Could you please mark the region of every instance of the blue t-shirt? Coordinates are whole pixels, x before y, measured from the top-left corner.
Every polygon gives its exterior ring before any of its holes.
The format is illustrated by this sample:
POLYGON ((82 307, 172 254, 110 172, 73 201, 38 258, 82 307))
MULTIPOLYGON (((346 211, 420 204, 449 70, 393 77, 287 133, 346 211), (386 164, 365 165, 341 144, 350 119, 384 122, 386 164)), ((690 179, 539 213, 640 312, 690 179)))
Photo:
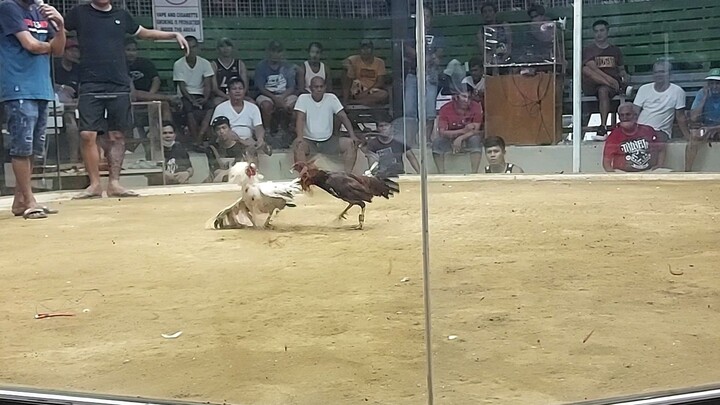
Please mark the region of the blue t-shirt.
MULTIPOLYGON (((720 125, 720 94, 714 94, 709 96, 709 99, 705 103, 701 116, 701 121, 703 124, 713 126, 720 125)), ((696 109, 699 105, 703 97, 705 97, 705 89, 701 89, 696 95, 696 96, 690 109, 696 109)))
POLYGON ((25 8, 15 0, 4 0, 0 4, 0 102, 12 100, 53 100, 54 96, 50 72, 50 58, 49 54, 37 55, 25 50, 15 35, 20 32, 27 31, 37 40, 43 42, 49 41, 53 36, 49 23, 41 17, 35 6, 25 8))
POLYGON ((296 73, 293 65, 282 61, 277 69, 272 68, 267 60, 262 60, 257 64, 255 72, 255 82, 258 89, 259 90, 265 89, 276 95, 282 94, 288 89, 295 89, 296 85, 295 81, 296 73))

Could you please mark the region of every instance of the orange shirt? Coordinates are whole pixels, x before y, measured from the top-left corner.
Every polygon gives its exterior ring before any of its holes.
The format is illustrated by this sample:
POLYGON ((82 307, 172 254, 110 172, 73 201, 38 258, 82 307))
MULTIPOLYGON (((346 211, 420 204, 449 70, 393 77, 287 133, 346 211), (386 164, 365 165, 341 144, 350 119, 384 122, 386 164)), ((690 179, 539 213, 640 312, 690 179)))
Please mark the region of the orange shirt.
POLYGON ((345 64, 349 78, 360 82, 365 89, 369 89, 373 88, 378 77, 386 75, 386 71, 385 62, 381 59, 375 56, 372 63, 368 64, 363 61, 360 55, 353 55, 346 59, 345 64))

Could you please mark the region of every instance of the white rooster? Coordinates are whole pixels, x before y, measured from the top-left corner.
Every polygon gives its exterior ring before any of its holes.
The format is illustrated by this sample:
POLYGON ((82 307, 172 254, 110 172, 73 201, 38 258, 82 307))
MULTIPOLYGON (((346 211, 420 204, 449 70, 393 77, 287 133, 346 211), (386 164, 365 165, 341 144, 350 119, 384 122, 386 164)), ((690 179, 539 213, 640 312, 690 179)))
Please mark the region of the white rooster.
POLYGON ((246 226, 268 228, 274 214, 287 206, 294 207, 294 196, 301 192, 300 179, 287 182, 261 182, 263 177, 257 170, 255 164, 249 164, 245 162, 238 162, 228 171, 228 182, 238 184, 241 188, 241 197, 231 205, 222 210, 213 218, 209 221, 214 229, 235 228, 246 226), (264 214, 268 214, 265 221, 260 227, 260 217, 264 214))

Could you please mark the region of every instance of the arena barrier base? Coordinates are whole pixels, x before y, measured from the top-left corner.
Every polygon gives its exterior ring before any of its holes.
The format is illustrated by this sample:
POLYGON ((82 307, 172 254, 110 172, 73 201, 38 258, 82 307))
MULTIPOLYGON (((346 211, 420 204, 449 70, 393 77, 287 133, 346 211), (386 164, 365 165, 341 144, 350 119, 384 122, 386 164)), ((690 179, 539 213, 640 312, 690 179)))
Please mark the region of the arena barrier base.
MULTIPOLYGON (((36 389, 13 389, 0 387, 0 405, 33 405, 37 404, 50 405, 214 405, 213 403, 207 402, 193 402, 170 400, 160 400, 135 397, 128 397, 109 395, 93 395, 86 393, 79 393, 56 391, 51 391, 36 389)), ((227 405, 230 403, 224 402, 223 405, 227 405)))
MULTIPOLYGON (((13 389, 0 387, 0 405, 33 405, 37 404, 50 405, 202 405, 213 405, 208 402, 194 402, 167 400, 158 400, 134 397, 128 397, 105 395, 91 396, 90 394, 28 389, 13 389)), ((674 404, 703 405, 720 404, 720 385, 714 385, 683 389, 654 392, 644 394, 571 403, 573 405, 667 405, 674 404)))

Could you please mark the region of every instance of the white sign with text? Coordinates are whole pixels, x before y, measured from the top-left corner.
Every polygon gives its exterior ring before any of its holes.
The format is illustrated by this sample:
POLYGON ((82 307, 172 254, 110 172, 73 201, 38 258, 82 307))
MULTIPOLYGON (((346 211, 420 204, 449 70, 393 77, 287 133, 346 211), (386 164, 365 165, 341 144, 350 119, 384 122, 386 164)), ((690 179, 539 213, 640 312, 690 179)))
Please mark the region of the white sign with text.
POLYGON ((153 0, 153 25, 155 29, 168 32, 175 32, 180 33, 184 36, 192 35, 197 38, 199 42, 203 42, 203 33, 202 16, 200 0, 153 0))

